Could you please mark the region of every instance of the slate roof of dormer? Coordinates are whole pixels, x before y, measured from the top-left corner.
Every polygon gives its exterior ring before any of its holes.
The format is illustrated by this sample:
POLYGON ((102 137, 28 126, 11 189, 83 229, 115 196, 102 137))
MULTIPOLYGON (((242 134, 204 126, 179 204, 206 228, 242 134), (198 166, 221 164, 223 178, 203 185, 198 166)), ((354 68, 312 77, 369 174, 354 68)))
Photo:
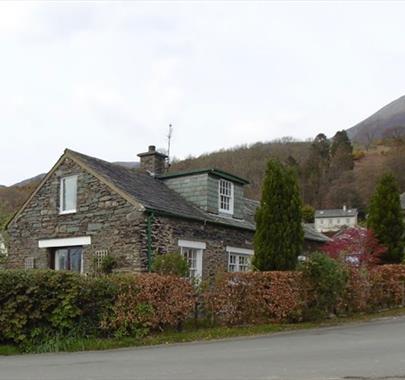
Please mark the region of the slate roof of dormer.
POLYGON ((163 180, 172 178, 202 174, 206 173, 215 177, 223 178, 242 185, 249 184, 249 181, 245 179, 227 172, 223 171, 219 169, 211 168, 205 169, 200 169, 185 171, 170 173, 159 176, 159 178, 163 180))

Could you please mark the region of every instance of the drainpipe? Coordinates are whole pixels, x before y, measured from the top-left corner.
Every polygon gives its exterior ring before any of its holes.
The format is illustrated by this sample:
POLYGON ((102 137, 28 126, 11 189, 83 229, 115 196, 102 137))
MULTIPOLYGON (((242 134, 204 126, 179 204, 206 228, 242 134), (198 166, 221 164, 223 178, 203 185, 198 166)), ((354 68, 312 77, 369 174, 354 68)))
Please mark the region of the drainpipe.
POLYGON ((152 272, 152 262, 153 258, 152 245, 152 228, 154 220, 154 215, 153 211, 148 214, 147 221, 147 260, 148 272, 152 272))

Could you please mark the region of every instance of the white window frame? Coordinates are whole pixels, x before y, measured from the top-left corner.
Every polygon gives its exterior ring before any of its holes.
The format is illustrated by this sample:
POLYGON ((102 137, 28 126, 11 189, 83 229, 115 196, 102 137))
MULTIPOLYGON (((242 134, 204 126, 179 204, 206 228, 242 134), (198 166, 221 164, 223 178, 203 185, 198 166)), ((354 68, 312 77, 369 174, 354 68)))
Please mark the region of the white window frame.
POLYGON ((254 251, 250 249, 241 248, 237 247, 228 246, 227 245, 226 250, 228 257, 228 272, 246 272, 251 271, 251 261, 254 254, 254 251), (242 271, 240 270, 242 266, 240 263, 240 259, 241 257, 246 258, 248 258, 248 264, 247 269, 246 271, 242 271), (234 271, 230 271, 230 269, 231 265, 236 267, 234 271), (231 257, 235 257, 235 262, 231 264, 231 257))
POLYGON ((234 211, 234 184, 230 181, 224 179, 220 179, 218 182, 218 208, 220 212, 233 215, 234 211), (225 197, 229 197, 229 210, 221 207, 221 196, 225 197), (225 188, 228 184, 230 187, 230 195, 221 192, 222 188, 221 184, 225 184, 225 188))
POLYGON ((203 264, 203 252, 206 248, 206 243, 202 242, 194 241, 183 240, 179 240, 178 243, 179 248, 180 246, 180 252, 183 256, 184 255, 186 250, 189 249, 193 249, 196 254, 196 259, 195 276, 192 277, 197 280, 202 278, 203 264))
POLYGON ((59 209, 59 213, 60 215, 76 213, 77 211, 77 197, 78 179, 78 175, 71 175, 73 176, 68 176, 60 178, 60 182, 59 209), (68 179, 74 179, 75 181, 75 207, 72 209, 63 209, 64 197, 65 196, 64 189, 64 182, 68 179))

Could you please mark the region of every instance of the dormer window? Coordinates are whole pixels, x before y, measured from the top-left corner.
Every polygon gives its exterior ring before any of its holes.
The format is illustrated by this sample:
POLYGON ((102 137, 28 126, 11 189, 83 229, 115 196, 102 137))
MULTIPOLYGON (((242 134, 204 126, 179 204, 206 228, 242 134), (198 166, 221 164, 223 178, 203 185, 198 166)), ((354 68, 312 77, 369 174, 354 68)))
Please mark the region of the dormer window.
POLYGON ((60 214, 75 213, 77 209, 77 176, 70 176, 68 177, 61 178, 60 187, 60 214))
POLYGON ((219 183, 219 211, 224 213, 233 214, 234 204, 234 190, 233 183, 229 181, 220 178, 219 183))

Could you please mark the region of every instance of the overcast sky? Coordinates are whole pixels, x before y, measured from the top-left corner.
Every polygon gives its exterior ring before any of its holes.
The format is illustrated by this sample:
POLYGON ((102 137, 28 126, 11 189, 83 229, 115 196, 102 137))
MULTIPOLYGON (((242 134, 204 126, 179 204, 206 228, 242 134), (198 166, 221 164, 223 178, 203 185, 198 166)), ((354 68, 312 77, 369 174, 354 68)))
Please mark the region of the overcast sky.
POLYGON ((168 123, 174 124, 172 148, 174 155, 180 158, 242 144, 288 136, 304 139, 323 132, 330 136, 340 129, 349 128, 389 102, 405 94, 405 3, 367 2, 194 2, 27 2, 9 3, 1 1, 0 8, 0 184, 8 185, 50 169, 66 147, 111 161, 132 161, 151 144, 165 148, 168 123))

